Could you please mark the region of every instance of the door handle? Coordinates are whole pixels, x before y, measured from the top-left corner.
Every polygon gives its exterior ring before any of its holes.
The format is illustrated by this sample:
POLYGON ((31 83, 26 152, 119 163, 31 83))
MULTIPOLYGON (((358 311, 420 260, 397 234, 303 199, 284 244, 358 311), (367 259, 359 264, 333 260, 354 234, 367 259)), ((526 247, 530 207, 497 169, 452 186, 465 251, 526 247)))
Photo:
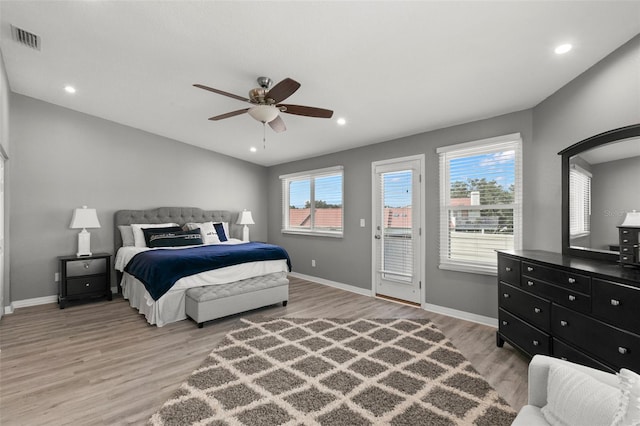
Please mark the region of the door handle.
POLYGON ((381 239, 381 236, 376 234, 374 237, 376 239, 381 239))

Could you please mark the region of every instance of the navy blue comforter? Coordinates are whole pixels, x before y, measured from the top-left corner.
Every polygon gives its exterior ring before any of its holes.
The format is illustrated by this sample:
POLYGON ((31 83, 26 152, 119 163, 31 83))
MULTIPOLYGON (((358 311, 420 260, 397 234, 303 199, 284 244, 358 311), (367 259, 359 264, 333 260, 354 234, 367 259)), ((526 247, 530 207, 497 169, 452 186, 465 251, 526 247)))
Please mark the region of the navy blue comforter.
POLYGON ((291 270, 290 259, 287 252, 281 247, 269 244, 254 242, 244 244, 232 245, 209 245, 180 249, 161 249, 142 252, 135 255, 123 270, 142 282, 153 299, 157 300, 164 294, 181 278, 207 271, 254 261, 279 260, 286 260, 289 270, 291 270))

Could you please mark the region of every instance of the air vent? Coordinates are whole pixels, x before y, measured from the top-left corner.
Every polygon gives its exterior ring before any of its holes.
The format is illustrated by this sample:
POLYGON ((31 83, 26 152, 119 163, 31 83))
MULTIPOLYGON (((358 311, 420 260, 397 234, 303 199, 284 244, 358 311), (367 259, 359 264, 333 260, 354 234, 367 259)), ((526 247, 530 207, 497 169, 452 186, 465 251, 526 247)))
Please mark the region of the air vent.
POLYGON ((40 50, 40 37, 37 35, 12 25, 11 27, 12 31, 13 39, 18 42, 28 47, 36 50, 40 50))

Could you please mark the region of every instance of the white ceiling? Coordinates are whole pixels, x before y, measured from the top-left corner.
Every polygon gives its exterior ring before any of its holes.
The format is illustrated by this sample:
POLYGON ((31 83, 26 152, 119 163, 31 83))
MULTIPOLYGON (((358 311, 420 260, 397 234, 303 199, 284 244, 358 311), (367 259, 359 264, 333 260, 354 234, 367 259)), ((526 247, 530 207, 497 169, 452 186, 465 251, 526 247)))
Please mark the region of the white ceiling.
POLYGON ((640 32, 640 1, 440 1, 403 2, 337 1, 242 2, 202 1, 1 1, 0 6, 0 44, 12 91, 262 165, 272 165, 387 140, 533 107, 618 47, 640 32), (246 107, 245 103, 192 87, 197 82, 245 97, 261 74, 277 82, 289 76, 303 85, 285 102, 335 110, 333 120, 283 115, 288 131, 278 134, 266 127, 267 149, 262 149, 263 126, 246 114, 213 123, 206 118, 246 107), (30 50, 11 39, 10 24, 41 36, 41 51, 30 50), (552 48, 567 41, 575 46, 566 56, 555 55, 552 48), (68 83, 76 87, 78 93, 69 96, 63 89, 68 83), (339 127, 334 119, 344 117, 348 124, 339 127), (248 151, 252 145, 259 148, 255 154, 248 151))

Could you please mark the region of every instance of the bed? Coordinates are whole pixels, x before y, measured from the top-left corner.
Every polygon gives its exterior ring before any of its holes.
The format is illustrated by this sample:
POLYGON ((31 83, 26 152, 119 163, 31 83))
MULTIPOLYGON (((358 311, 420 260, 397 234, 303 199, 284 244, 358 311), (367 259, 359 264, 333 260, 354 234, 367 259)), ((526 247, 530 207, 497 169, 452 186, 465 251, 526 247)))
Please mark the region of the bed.
MULTIPOLYGON (((153 275, 142 277, 133 270, 132 266, 145 256, 150 256, 162 254, 168 263, 173 254, 182 255, 189 253, 200 254, 207 251, 208 256, 214 256, 217 250, 248 251, 251 245, 257 245, 262 243, 244 243, 232 237, 241 234, 241 227, 234 224, 237 214, 222 210, 205 210, 187 207, 162 207, 148 210, 119 210, 114 215, 114 247, 116 255, 115 266, 118 283, 118 290, 140 314, 144 315, 148 323, 160 327, 170 323, 186 319, 185 306, 186 292, 190 289, 212 286, 229 285, 240 282, 244 288, 251 285, 254 279, 258 284, 266 279, 285 279, 290 268, 288 257, 284 259, 273 257, 266 260, 257 260, 252 257, 239 263, 197 273, 180 278, 165 292, 160 294, 150 287, 148 292, 149 281, 164 275, 153 275), (136 225, 146 224, 157 226, 161 224, 174 224, 181 226, 208 223, 225 224, 224 231, 229 236, 229 241, 204 244, 203 246, 167 247, 163 250, 138 245, 132 244, 128 237, 123 243, 123 227, 142 228, 136 225)), ((272 304, 274 295, 263 289, 256 293, 256 300, 252 300, 252 306, 258 307, 272 304)), ((277 296, 282 297, 282 288, 277 296)), ((247 304, 237 304, 246 308, 247 304)), ((233 306, 233 297, 229 305, 233 306)), ((285 293, 288 295, 288 284, 285 293)), ((241 297, 247 298, 246 294, 241 297)))

